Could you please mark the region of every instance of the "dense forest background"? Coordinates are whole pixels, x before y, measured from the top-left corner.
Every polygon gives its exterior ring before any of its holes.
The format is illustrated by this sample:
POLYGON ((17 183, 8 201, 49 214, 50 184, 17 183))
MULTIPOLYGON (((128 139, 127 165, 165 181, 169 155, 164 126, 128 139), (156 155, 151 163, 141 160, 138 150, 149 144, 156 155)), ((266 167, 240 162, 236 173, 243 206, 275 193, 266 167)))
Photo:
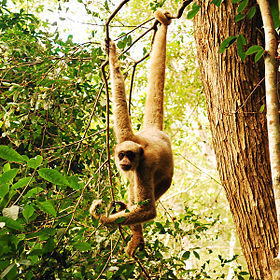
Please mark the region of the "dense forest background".
MULTIPOLYGON (((104 27, 105 21, 117 6, 119 1, 55 1, 47 2, 35 1, 2 1, 0 8, 0 170, 0 278, 7 279, 250 279, 237 237, 227 201, 217 173, 204 96, 197 63, 192 24, 187 15, 191 8, 187 8, 182 18, 173 21, 168 33, 165 110, 165 128, 172 140, 175 162, 175 174, 171 189, 162 198, 158 205, 158 217, 144 226, 146 245, 145 252, 138 252, 136 258, 130 260, 124 253, 124 248, 130 237, 125 226, 122 230, 103 227, 89 215, 88 210, 93 199, 102 198, 108 203, 112 200, 111 194, 112 188, 117 199, 126 200, 126 182, 120 178, 112 158, 108 158, 108 144, 111 153, 114 145, 113 125, 108 126, 106 121, 111 109, 107 105, 107 100, 100 68, 106 58, 100 47, 105 38, 104 27), (108 172, 108 160, 111 164, 112 184, 108 172), (106 137, 108 131, 110 136, 110 142, 106 137)), ((152 25, 151 21, 141 24, 152 18, 153 11, 163 5, 175 15, 181 1, 141 1, 131 0, 116 16, 110 26, 110 37, 115 40, 121 52, 134 43, 136 39, 152 25)), ((150 49, 152 33, 148 33, 120 57, 128 93, 131 87, 131 114, 135 131, 140 129, 146 92, 148 59, 137 63, 150 49), (137 65, 132 88, 131 81, 135 63, 137 65)))

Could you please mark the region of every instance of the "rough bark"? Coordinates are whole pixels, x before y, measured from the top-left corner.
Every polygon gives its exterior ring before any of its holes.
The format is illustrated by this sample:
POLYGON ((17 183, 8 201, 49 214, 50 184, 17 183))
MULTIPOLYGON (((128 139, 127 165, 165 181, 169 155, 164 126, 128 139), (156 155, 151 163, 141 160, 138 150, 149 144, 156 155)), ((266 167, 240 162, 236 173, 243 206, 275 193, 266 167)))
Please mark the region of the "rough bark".
MULTIPOLYGON (((261 82, 264 77, 264 68, 262 62, 255 64, 253 56, 248 58, 243 63, 237 53, 236 47, 232 47, 222 54, 218 53, 219 46, 223 40, 232 35, 243 34, 247 41, 248 45, 262 44, 261 18, 259 13, 250 21, 235 23, 236 6, 233 6, 229 0, 223 1, 220 8, 210 4, 211 0, 200 1, 202 6, 198 14, 195 18, 195 37, 197 45, 197 53, 207 104, 208 115, 211 129, 219 174, 227 196, 245 258, 250 272, 255 279, 263 279, 270 280, 272 276, 270 271, 273 258, 277 255, 277 246, 278 242, 276 213, 272 186, 268 147, 268 139, 266 121, 266 111, 261 112, 261 107, 265 102, 264 82, 261 82)), ((248 8, 257 2, 249 1, 248 8)))

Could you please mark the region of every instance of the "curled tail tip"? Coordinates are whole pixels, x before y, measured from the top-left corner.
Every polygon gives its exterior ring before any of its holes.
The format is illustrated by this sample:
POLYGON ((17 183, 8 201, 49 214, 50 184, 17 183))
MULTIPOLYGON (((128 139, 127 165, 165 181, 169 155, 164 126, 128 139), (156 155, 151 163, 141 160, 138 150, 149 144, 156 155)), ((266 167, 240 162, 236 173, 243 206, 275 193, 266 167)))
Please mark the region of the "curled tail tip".
POLYGON ((168 25, 171 23, 171 16, 170 12, 166 11, 164 11, 160 8, 156 10, 154 14, 155 18, 162 24, 167 26, 168 25))

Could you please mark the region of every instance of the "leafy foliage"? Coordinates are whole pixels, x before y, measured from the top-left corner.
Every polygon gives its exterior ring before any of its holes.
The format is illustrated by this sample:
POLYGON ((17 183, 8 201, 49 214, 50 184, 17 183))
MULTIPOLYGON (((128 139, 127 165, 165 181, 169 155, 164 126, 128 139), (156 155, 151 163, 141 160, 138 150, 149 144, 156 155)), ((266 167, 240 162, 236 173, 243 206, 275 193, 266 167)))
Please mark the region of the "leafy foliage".
MULTIPOLYGON (((158 220, 145 224, 146 251, 138 252, 139 262, 126 257, 123 249, 130 237, 125 227, 122 231, 97 226, 98 222, 89 216, 88 209, 92 199, 102 197, 107 203, 111 198, 111 188, 106 169, 107 165, 106 140, 104 128, 106 121, 105 95, 99 67, 105 59, 99 43, 88 42, 83 44, 74 43, 71 34, 66 40, 62 40, 58 31, 50 32, 47 24, 38 20, 35 16, 24 11, 12 12, 2 3, 0 18, 0 46, 1 50, 0 63, 0 135, 0 276, 4 279, 145 279, 145 272, 153 279, 223 279, 229 264, 236 262, 236 258, 228 260, 218 257, 213 250, 204 246, 203 240, 208 239, 211 231, 221 222, 219 216, 212 214, 197 214, 197 210, 184 206, 179 214, 173 214, 173 209, 165 209, 166 215, 161 216, 158 220)), ((195 76, 192 80, 186 82, 191 92, 188 96, 183 85, 168 85, 167 91, 173 92, 175 86, 182 92, 175 97, 176 103, 170 105, 166 123, 167 129, 173 129, 172 116, 181 121, 186 117, 185 107, 177 105, 188 103, 197 105, 205 104, 197 72, 193 65, 188 69, 172 69, 172 65, 167 65, 170 70, 167 79, 172 80, 171 69, 182 80, 195 76)), ((119 199, 126 199, 125 185, 119 183, 117 172, 113 166, 112 172, 113 185, 118 186, 114 191, 119 199)), ((168 54, 179 64, 185 53, 174 54, 174 50, 183 42, 182 37, 173 41, 168 54)), ((128 33, 122 37, 118 44, 122 49, 131 44, 132 38, 128 33)), ((152 10, 163 5, 165 1, 151 1, 149 6, 152 10)), ((98 19, 99 13, 93 11, 85 4, 86 11, 98 19)), ((105 0, 102 12, 109 14, 109 4, 105 0)), ((194 5, 190 12, 193 17, 198 10, 198 5, 194 5)), ((241 278, 244 272, 238 267, 235 274, 241 278)), ((146 80, 139 77, 138 88, 142 89, 141 83, 145 84, 146 80)), ((144 97, 137 104, 141 110, 144 97)), ((97 36, 95 31, 91 36, 97 36)), ((193 59, 193 53, 188 58, 193 59)), ((178 141, 180 147, 182 139, 178 141)), ((213 239, 217 239, 217 233, 213 239)))

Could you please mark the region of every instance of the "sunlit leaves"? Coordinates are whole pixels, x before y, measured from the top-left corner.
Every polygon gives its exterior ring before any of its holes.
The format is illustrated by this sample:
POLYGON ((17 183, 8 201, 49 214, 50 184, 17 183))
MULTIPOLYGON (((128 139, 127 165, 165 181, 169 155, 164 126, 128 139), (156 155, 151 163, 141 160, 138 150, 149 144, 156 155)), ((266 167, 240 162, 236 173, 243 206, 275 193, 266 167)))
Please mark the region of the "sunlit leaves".
POLYGON ((12 169, 4 173, 0 176, 0 186, 5 184, 7 183, 11 183, 13 179, 14 179, 18 172, 18 169, 14 168, 15 169, 12 169))
POLYGON ((42 202, 38 202, 38 206, 40 209, 48 214, 49 214, 54 217, 56 216, 56 211, 53 204, 50 200, 49 200, 42 202))
POLYGON ((24 177, 19 179, 17 183, 16 181, 15 185, 14 183, 13 186, 10 188, 14 190, 17 189, 24 187, 31 181, 32 177, 28 176, 30 177, 24 177))
POLYGON ((10 148, 9 147, 4 145, 0 145, 0 158, 4 159, 8 161, 14 162, 18 162, 20 163, 24 162, 24 160, 22 156, 14 150, 10 148))
POLYGON ((11 219, 13 218, 5 217, 0 217, 0 223, 4 223, 6 227, 10 228, 9 229, 22 231, 24 228, 22 224, 16 220, 11 219))
POLYGON ((251 46, 246 52, 246 55, 250 55, 256 53, 255 56, 255 62, 256 62, 261 58, 264 53, 264 49, 260 46, 254 45, 255 46, 251 46))
POLYGON ((187 19, 191 19, 195 17, 195 16, 198 12, 201 6, 202 5, 198 5, 195 1, 194 3, 191 8, 192 9, 188 12, 187 17, 187 19))
POLYGON ((67 179, 61 173, 56 170, 48 168, 42 168, 38 170, 39 175, 46 180, 54 184, 59 185, 69 185, 69 183, 67 179))
POLYGON ((243 0, 239 5, 237 11, 238 13, 242 13, 246 7, 249 1, 250 0, 243 0))
POLYGON ((255 62, 257 62, 263 55, 265 51, 263 48, 263 47, 256 45, 249 47, 245 53, 244 48, 247 44, 246 40, 242 34, 237 35, 239 36, 231 36, 224 40, 221 44, 219 48, 219 53, 222 53, 233 44, 236 43, 237 45, 237 50, 239 55, 243 62, 249 54, 250 55, 251 55, 255 53, 255 62))
POLYGON ((31 159, 27 162, 27 166, 28 166, 34 169, 38 168, 41 164, 43 160, 42 156, 38 155, 37 156, 31 159))
POLYGON ((28 222, 30 217, 32 216, 35 210, 33 206, 31 205, 26 205, 25 208, 24 206, 23 215, 26 221, 28 222))

